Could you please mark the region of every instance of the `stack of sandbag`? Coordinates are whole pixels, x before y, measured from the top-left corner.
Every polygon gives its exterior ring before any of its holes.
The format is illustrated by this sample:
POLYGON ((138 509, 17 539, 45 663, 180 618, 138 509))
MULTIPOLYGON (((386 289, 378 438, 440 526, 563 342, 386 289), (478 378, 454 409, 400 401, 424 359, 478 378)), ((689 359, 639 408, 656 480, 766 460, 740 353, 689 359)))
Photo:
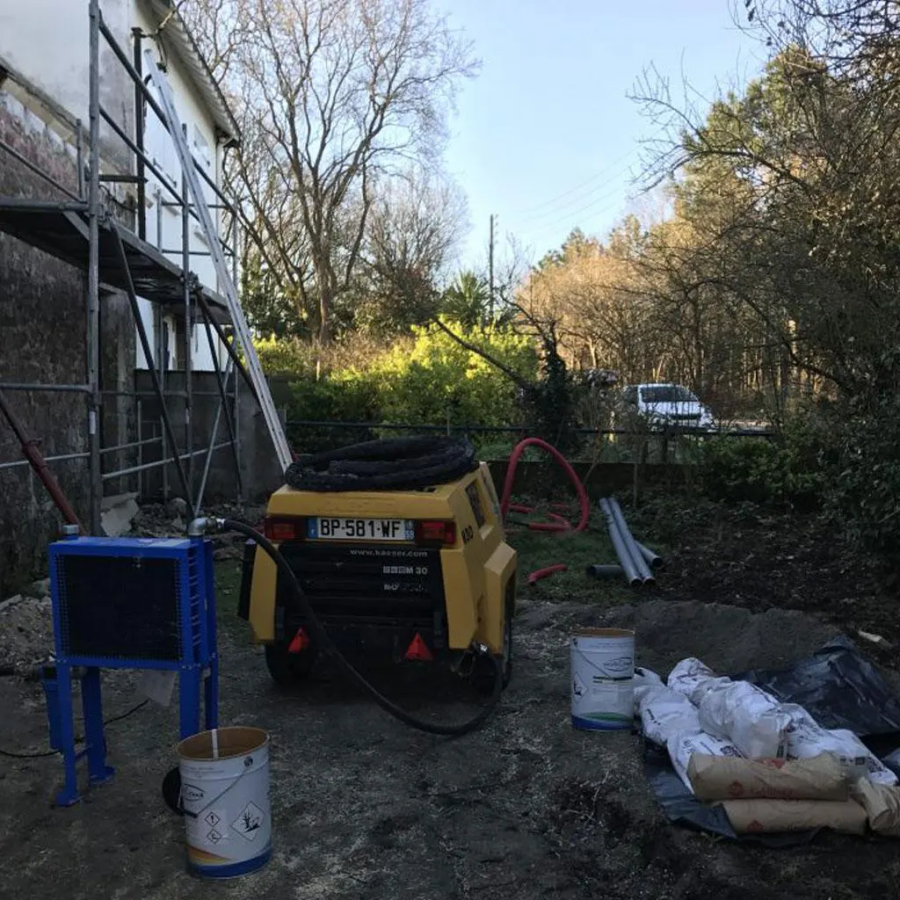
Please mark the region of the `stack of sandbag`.
POLYGON ((667 748, 672 765, 684 784, 692 790, 687 768, 693 753, 699 753, 722 757, 742 755, 736 747, 726 739, 705 733, 700 723, 698 710, 686 696, 661 684, 643 691, 637 702, 637 712, 641 720, 643 735, 654 743, 667 748))
POLYGON ((867 816, 880 833, 900 833, 900 788, 895 788, 898 779, 850 731, 822 729, 801 706, 782 703, 756 686, 717 676, 698 659, 686 659, 674 668, 665 684, 653 673, 643 669, 635 683, 635 710, 647 739, 667 748, 672 764, 684 784, 702 800, 722 804, 736 833, 798 831, 822 826, 849 833, 862 833, 867 816))
POLYGON ((827 753, 809 759, 796 761, 739 759, 696 754, 691 757, 688 772, 693 791, 699 799, 722 806, 736 834, 791 832, 826 827, 842 833, 864 834, 867 818, 866 810, 851 797, 849 776, 837 758, 827 753))
POLYGON ((839 729, 824 729, 799 705, 781 703, 763 690, 746 682, 735 682, 725 677, 718 677, 698 659, 687 659, 678 664, 669 676, 668 687, 688 697, 698 709, 698 718, 702 729, 712 735, 729 740, 739 749, 741 755, 749 758, 808 759, 827 752, 837 756, 851 776, 867 778, 875 783, 891 786, 897 784, 897 777, 850 731, 839 729))

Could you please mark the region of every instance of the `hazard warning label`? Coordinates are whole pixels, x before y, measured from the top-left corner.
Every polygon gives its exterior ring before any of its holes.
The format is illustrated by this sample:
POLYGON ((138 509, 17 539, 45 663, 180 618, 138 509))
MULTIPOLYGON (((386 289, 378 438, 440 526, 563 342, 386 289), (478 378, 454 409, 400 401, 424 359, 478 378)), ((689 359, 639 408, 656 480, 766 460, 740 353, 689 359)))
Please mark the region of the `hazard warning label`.
POLYGON ((249 841, 254 841, 258 835, 265 818, 265 813, 255 804, 251 801, 244 808, 234 821, 231 826, 236 832, 249 841))

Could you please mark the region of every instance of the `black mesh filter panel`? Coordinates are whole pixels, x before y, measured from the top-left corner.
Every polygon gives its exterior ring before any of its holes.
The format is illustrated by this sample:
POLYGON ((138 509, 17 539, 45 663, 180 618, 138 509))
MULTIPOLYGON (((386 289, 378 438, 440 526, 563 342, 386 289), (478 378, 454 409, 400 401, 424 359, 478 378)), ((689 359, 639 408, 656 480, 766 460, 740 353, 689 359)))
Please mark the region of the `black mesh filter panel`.
MULTIPOLYGON (((335 615, 395 619, 412 619, 429 621, 436 611, 444 611, 443 584, 439 551, 404 547, 396 548, 380 545, 308 543, 287 542, 281 546, 281 550, 296 574, 314 609, 326 617, 335 615)), ((296 607, 283 576, 278 574, 278 604, 290 609, 296 607)))
POLYGON ((59 557, 60 575, 59 599, 63 649, 68 657, 88 657, 118 659, 177 660, 181 658, 179 619, 179 563, 175 560, 140 557, 100 557, 71 555, 59 557))

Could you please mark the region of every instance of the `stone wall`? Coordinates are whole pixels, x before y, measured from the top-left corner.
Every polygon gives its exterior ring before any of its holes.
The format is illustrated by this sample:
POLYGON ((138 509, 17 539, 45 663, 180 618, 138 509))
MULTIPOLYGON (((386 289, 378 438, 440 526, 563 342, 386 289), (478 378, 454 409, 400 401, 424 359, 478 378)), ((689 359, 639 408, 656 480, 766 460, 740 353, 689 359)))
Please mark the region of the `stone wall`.
MULTIPOLYGON (((86 380, 86 334, 85 273, 0 232, 0 381, 54 384, 84 384, 86 380)), ((44 569, 47 542, 57 533, 60 518, 44 488, 28 467, 0 468, 0 596, 44 569)), ((30 435, 41 440, 40 449, 46 457, 87 451, 87 407, 84 393, 15 392, 4 395, 30 435)), ((63 141, 58 131, 0 85, 0 138, 72 191, 78 187, 75 148, 63 141)), ((119 294, 110 294, 102 300, 102 386, 111 390, 131 388, 134 362, 134 333, 127 305, 119 294)), ((0 148, 0 197, 60 200, 60 193, 0 148)), ((80 459, 52 464, 52 468, 76 512, 86 523, 90 515, 87 461, 80 459)), ((131 432, 127 412, 112 400, 104 411, 102 426, 107 444, 126 443, 131 432)), ((0 464, 22 459, 21 450, 6 421, 0 417, 0 464)), ((127 464, 128 454, 112 454, 103 462, 127 464)), ((110 484, 107 494, 121 487, 110 484)))
MULTIPOLYGON (((253 503, 260 502, 284 482, 262 413, 242 381, 238 406, 237 427, 239 438, 244 500, 253 503)), ((192 374, 194 443, 197 450, 206 448, 212 432, 219 401, 215 373, 196 372, 192 374)), ((224 447, 213 454, 205 493, 206 503, 236 500, 237 494, 234 460, 230 447, 224 447)), ((142 496, 148 500, 169 499, 183 495, 174 465, 165 466, 165 483, 162 466, 148 471, 144 476, 142 496)), ((145 397, 142 402, 142 432, 145 437, 161 434, 159 402, 153 397, 145 397)), ((167 408, 179 446, 185 449, 184 400, 171 396, 167 401, 167 408)), ((184 372, 167 372, 167 391, 184 392, 184 372)), ((194 496, 202 478, 205 456, 199 455, 194 460, 194 496)), ((153 390, 148 372, 137 371, 136 383, 140 392, 153 390)), ((220 420, 216 444, 229 440, 224 416, 220 420)), ((144 452, 144 463, 160 459, 159 444, 144 452)))

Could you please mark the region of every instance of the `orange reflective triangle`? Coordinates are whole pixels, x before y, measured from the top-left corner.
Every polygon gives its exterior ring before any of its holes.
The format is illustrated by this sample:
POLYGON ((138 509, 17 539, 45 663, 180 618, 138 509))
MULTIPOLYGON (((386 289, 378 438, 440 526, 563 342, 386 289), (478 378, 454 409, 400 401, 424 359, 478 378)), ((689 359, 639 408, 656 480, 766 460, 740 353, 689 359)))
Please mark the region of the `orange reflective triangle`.
POLYGON ((289 653, 299 653, 310 645, 310 641, 303 628, 299 628, 289 645, 288 650, 289 653))
POLYGON ((407 650, 406 657, 409 660, 432 661, 433 655, 418 632, 416 633, 407 650))

